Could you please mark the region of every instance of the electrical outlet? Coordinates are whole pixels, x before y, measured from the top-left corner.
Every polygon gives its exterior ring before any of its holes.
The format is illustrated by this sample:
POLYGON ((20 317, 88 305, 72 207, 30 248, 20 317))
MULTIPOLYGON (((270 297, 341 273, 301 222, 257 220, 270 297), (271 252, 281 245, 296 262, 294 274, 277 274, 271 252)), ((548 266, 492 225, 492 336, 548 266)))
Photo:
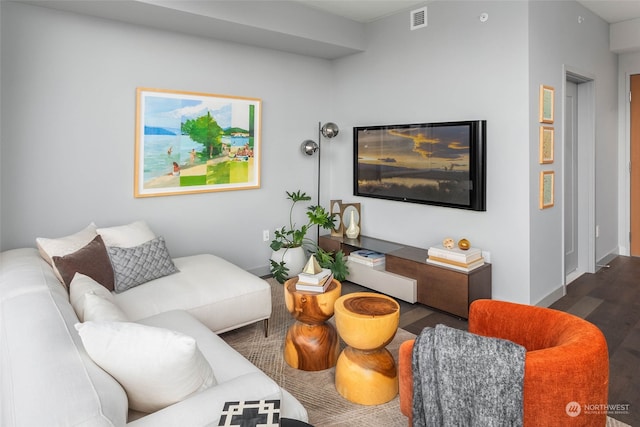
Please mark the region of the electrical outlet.
POLYGON ((270 240, 269 231, 268 229, 264 230, 263 231, 263 241, 266 242, 270 240))
POLYGON ((596 225, 595 230, 595 237, 598 238, 599 238, 600 231, 599 230, 599 225, 596 225))

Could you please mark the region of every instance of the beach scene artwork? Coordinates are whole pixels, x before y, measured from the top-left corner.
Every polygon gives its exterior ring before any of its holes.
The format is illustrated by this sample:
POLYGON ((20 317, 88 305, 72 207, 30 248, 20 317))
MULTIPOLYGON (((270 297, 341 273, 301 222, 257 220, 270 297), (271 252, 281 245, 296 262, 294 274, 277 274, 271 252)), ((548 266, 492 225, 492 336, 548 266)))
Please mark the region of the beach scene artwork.
POLYGON ((165 90, 139 88, 137 95, 137 109, 135 195, 140 197, 259 188, 260 131, 261 101, 258 99, 165 90))
POLYGON ((410 126, 386 127, 358 129, 357 142, 357 183, 360 192, 372 196, 413 200, 430 200, 436 202, 465 205, 469 203, 470 155, 469 126, 443 126, 410 126))

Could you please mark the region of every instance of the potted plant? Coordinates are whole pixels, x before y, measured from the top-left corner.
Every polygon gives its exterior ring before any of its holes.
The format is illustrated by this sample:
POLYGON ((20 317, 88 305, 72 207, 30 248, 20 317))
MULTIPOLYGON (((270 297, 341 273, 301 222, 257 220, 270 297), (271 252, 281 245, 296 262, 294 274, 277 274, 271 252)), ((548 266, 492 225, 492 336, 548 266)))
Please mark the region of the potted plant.
POLYGON ((304 266, 307 260, 306 249, 313 254, 323 268, 330 268, 337 280, 345 280, 347 272, 346 261, 342 251, 335 253, 325 251, 318 247, 316 242, 306 237, 307 232, 316 225, 321 228, 330 230, 335 227, 335 217, 320 206, 307 206, 307 213, 308 222, 297 228, 293 221, 293 214, 296 203, 310 201, 311 197, 299 190, 296 192, 286 192, 287 198, 292 201, 289 216, 289 227, 285 226, 274 232, 274 238, 270 245, 273 252, 270 261, 270 269, 273 276, 282 284, 287 278, 298 274, 304 266))

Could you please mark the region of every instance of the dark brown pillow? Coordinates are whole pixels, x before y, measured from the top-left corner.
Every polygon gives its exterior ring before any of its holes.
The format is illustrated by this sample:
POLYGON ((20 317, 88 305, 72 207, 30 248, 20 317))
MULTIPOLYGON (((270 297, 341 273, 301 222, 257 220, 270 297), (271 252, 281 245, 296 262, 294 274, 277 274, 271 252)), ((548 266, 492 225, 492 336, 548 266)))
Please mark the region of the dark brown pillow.
POLYGON ((106 248, 100 235, 98 235, 92 241, 82 248, 75 252, 61 257, 56 255, 52 259, 60 274, 68 290, 75 273, 81 273, 92 278, 112 292, 114 288, 114 276, 113 269, 106 248))

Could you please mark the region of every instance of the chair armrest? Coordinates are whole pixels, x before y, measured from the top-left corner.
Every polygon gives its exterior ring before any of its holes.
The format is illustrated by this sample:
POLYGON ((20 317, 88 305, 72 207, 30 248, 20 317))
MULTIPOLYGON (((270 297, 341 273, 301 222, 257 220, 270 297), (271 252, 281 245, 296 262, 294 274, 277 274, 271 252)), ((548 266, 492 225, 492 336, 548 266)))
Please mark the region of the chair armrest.
POLYGON ((413 383, 412 356, 413 348, 415 340, 409 340, 402 343, 399 349, 398 363, 399 383, 399 395, 400 409, 403 414, 409 418, 409 425, 411 425, 412 418, 413 398, 413 383))
POLYGON ((212 425, 218 425, 222 410, 225 402, 267 399, 277 399, 282 401, 282 393, 280 387, 274 382, 267 379, 263 373, 256 372, 244 375, 195 394, 182 401, 129 423, 127 425, 133 427, 173 427, 179 425, 199 426, 212 425))

